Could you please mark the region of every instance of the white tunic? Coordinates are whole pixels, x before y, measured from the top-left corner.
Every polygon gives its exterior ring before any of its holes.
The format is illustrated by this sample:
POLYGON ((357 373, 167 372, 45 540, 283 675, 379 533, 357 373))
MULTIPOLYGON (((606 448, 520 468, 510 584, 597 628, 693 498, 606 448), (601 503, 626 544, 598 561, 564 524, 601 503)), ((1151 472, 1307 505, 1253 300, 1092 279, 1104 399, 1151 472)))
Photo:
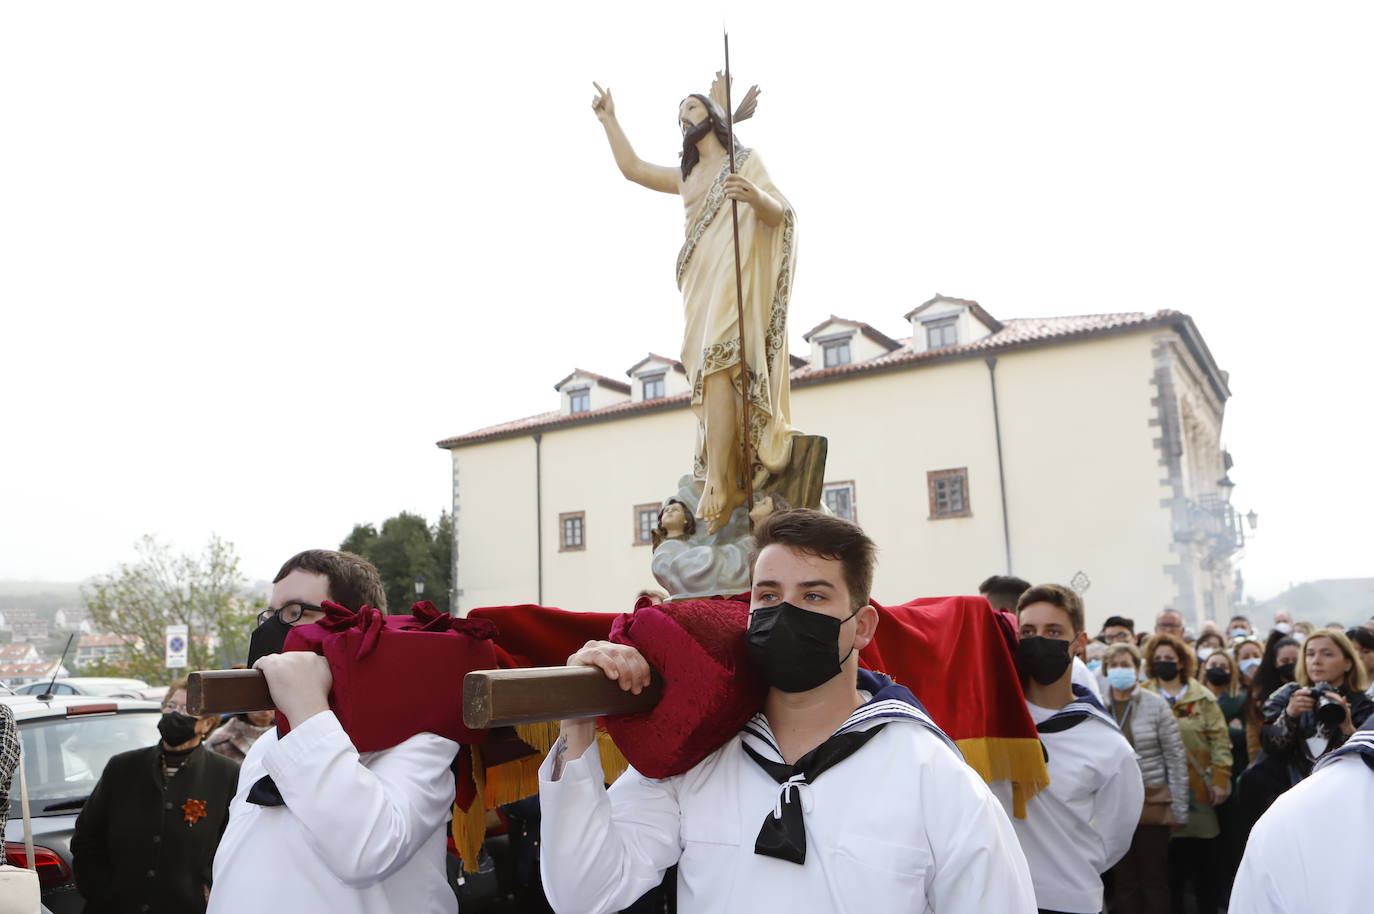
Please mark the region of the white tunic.
POLYGON ((660 882, 667 867, 678 863, 678 904, 680 912, 820 914, 935 911, 939 914, 1017 914, 1036 911, 1027 867, 1008 822, 986 785, 939 736, 914 721, 894 720, 860 750, 821 775, 802 792, 807 850, 804 866, 753 852, 763 819, 773 812, 780 786, 743 751, 739 734, 685 774, 659 780, 647 778, 630 768, 606 791, 595 746, 565 767, 560 780, 552 782, 552 752, 540 769, 542 818, 541 868, 546 896, 559 914, 594 914, 621 910, 660 882))
MULTIPOLYGON (((1011 820, 1030 867, 1037 903, 1042 908, 1075 914, 1095 914, 1104 908, 1101 874, 1117 862, 1129 848, 1143 806, 1144 788, 1134 751, 1118 729, 1094 716, 1067 730, 1040 734, 1047 753, 1050 785, 1028 802, 1026 818, 1011 820)), ((1012 810, 1011 784, 999 781, 992 786, 1010 817, 1012 810)), ((1037 725, 1057 712, 1028 703, 1032 718, 1037 725)))
POLYGON ((359 755, 331 711, 314 715, 281 740, 272 729, 254 744, 241 766, 238 792, 231 802, 229 823, 216 853, 208 914, 297 914, 407 914, 457 911, 457 900, 447 882, 445 828, 455 796, 455 778, 449 766, 459 747, 455 742, 426 732, 390 749, 359 755), (246 802, 252 784, 270 773, 287 805, 268 808, 246 802))
POLYGON ((1374 774, 1359 757, 1338 757, 1280 796, 1253 828, 1233 887, 1230 910, 1242 914, 1368 914, 1372 907, 1369 871, 1374 838, 1374 774))

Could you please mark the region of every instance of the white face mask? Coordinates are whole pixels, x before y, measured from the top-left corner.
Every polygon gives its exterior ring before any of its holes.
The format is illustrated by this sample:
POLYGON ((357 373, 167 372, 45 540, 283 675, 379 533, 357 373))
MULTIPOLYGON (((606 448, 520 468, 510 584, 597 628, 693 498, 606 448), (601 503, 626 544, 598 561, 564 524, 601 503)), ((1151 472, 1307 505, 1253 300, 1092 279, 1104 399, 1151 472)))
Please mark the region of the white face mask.
POLYGON ((1292 630, 1291 624, 1287 622, 1279 622, 1274 625, 1275 630, 1285 635, 1290 634, 1292 630))
POLYGON ((1215 652, 1215 648, 1205 647, 1203 648, 1198 648, 1197 655, 1200 661, 1204 662, 1215 652))

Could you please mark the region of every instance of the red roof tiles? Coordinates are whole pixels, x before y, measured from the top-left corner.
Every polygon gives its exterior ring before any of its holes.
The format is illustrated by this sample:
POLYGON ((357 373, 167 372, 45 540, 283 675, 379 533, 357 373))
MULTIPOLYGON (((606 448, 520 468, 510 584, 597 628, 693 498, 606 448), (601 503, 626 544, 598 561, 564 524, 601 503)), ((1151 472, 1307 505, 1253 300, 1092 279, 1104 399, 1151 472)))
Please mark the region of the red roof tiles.
MULTIPOLYGON (((1229 397, 1226 381, 1189 316, 1174 310, 1161 310, 1153 313, 1133 312, 1041 318, 1009 319, 1001 322, 1002 329, 972 343, 922 352, 912 350, 909 339, 900 340, 898 348, 884 355, 864 361, 829 368, 799 367, 790 373, 793 386, 804 386, 847 376, 918 367, 929 364, 1153 328, 1173 328, 1183 336, 1222 399, 1229 397)), ((569 425, 607 421, 631 415, 688 406, 688 393, 646 401, 629 401, 570 416, 554 410, 438 441, 436 446, 447 449, 569 425)))

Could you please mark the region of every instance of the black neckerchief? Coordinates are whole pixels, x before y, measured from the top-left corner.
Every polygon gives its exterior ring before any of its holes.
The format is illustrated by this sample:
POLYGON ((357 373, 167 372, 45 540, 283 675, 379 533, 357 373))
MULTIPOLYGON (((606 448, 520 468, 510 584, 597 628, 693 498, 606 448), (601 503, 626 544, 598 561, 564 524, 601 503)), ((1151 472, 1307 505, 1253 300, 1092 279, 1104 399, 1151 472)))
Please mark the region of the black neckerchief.
POLYGON ((806 843, 801 790, 810 786, 823 773, 856 752, 888 724, 883 723, 862 731, 849 730, 837 733, 790 765, 766 759, 742 741, 741 746, 751 759, 782 786, 774 812, 766 816, 755 843, 755 853, 804 865, 806 857, 806 843))

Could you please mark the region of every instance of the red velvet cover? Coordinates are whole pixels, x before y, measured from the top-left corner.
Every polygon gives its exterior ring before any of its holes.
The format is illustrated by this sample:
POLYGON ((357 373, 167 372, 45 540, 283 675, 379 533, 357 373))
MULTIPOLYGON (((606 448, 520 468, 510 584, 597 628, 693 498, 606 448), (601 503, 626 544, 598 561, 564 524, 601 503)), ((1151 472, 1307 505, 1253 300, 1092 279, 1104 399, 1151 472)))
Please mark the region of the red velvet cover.
POLYGON ((861 667, 886 674, 910 689, 926 708, 934 721, 954 740, 990 737, 1038 739, 1023 699, 1014 657, 1015 629, 1005 623, 1007 614, 993 610, 983 597, 957 596, 940 598, 919 598, 898 606, 877 606, 880 620, 875 640, 860 652, 861 667))
POLYGON ((664 681, 663 696, 653 710, 643 714, 608 717, 605 726, 612 739, 639 772, 658 779, 686 771, 705 758, 761 708, 768 689, 749 664, 743 634, 747 627, 749 603, 717 599, 707 599, 641 606, 635 613, 616 617, 608 640, 635 646, 664 681))
MULTIPOLYGON (((591 640, 607 640, 612 623, 624 613, 574 612, 531 604, 473 608, 467 615, 467 620, 480 620, 494 624, 499 633, 495 637, 495 648, 499 669, 563 666, 569 657, 591 640)), ((647 598, 642 598, 641 603, 648 604, 647 598)))
MULTIPOLYGON (((360 753, 392 747, 419 733, 429 732, 466 744, 483 742, 487 731, 471 731, 462 724, 462 684, 468 671, 496 668, 495 626, 488 621, 457 618, 439 612, 428 600, 414 605, 410 616, 386 616, 374 608, 364 607, 357 613, 335 603, 323 603, 326 615, 319 623, 294 627, 286 639, 285 650, 308 650, 326 657, 334 679, 329 701, 344 730, 360 753)), ((291 727, 283 715, 278 714, 278 730, 284 736, 291 727)))
MULTIPOLYGON (((506 667, 560 665, 588 640, 611 640, 637 646, 663 678, 664 697, 652 713, 608 719, 605 723, 617 746, 636 769, 655 778, 684 772, 711 752, 761 708, 766 691, 748 668, 744 649, 749 601, 741 595, 730 599, 695 600, 656 605, 642 598, 634 614, 569 612, 530 605, 473 609, 468 617, 497 624, 497 652, 506 667)), ((976 738, 1038 738, 1024 702, 1014 660, 1015 627, 981 597, 921 598, 893 607, 878 606, 880 622, 874 642, 860 652, 860 665, 888 675, 914 693, 940 727, 955 741, 976 738)))

